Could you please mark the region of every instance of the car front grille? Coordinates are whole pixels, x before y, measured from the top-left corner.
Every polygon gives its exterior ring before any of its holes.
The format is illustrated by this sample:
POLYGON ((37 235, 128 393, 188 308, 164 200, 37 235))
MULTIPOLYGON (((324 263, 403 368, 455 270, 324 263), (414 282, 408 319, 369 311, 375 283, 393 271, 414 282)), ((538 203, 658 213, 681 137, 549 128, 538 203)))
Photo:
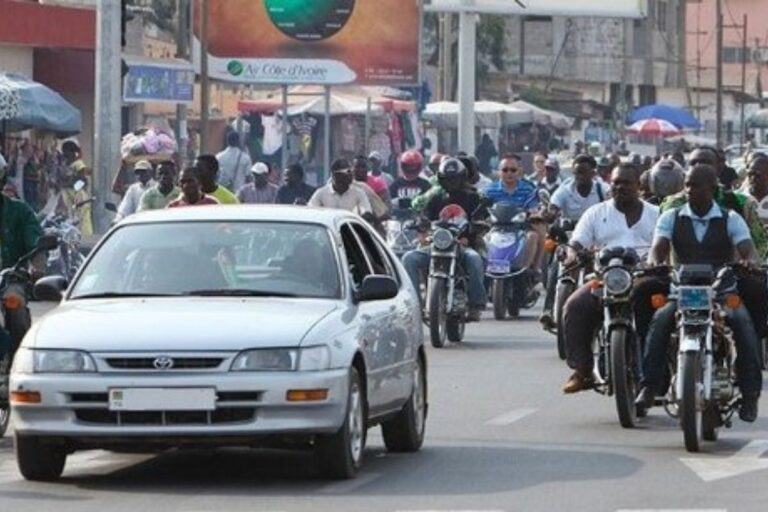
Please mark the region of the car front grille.
POLYGON ((156 371, 193 370, 214 369, 219 367, 225 358, 219 357, 175 357, 171 358, 173 362, 171 367, 165 368, 158 368, 155 364, 157 358, 153 357, 121 357, 119 358, 106 358, 105 361, 110 368, 118 370, 147 370, 156 371))
POLYGON ((74 412, 77 419, 81 423, 94 425, 137 426, 216 425, 244 423, 254 420, 256 410, 252 408, 222 408, 212 411, 110 411, 106 409, 75 409, 74 412))

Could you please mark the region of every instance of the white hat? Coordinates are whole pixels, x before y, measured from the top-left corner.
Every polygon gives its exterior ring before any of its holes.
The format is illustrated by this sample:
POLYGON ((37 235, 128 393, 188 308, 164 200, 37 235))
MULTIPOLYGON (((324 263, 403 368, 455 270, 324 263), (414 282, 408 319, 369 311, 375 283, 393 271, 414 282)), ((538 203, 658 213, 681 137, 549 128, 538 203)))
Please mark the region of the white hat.
POLYGON ((143 170, 147 171, 151 171, 153 168, 151 163, 147 160, 140 160, 135 164, 134 168, 134 172, 137 171, 143 170))
POLYGON ((251 168, 251 172, 256 175, 265 175, 269 173, 269 168, 265 163, 261 162, 256 162, 251 168))
POLYGON ((379 161, 383 161, 383 157, 380 152, 374 150, 369 154, 368 159, 374 159, 379 161))

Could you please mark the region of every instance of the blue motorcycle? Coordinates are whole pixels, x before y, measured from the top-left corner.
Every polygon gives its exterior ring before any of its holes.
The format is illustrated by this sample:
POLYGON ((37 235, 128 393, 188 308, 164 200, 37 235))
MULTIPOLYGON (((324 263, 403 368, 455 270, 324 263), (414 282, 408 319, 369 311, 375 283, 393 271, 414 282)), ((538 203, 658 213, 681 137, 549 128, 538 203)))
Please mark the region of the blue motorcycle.
POLYGON ((527 213, 517 206, 503 203, 494 205, 491 211, 491 231, 486 235, 487 255, 486 277, 490 279, 494 318, 502 321, 508 313, 511 318, 519 317, 520 308, 532 308, 539 298, 539 292, 535 289, 534 276, 524 261, 528 242, 529 223, 527 213))

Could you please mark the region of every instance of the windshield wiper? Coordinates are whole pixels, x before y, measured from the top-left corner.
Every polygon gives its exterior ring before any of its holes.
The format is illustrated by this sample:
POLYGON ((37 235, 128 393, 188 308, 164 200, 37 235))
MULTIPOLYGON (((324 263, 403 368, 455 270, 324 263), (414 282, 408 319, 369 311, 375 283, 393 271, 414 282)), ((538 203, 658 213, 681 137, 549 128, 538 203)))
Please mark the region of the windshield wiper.
POLYGON ((85 299, 114 298, 138 298, 169 297, 179 296, 179 294, 164 293, 132 292, 127 293, 119 292, 104 292, 102 293, 95 293, 79 295, 71 297, 70 300, 85 299))
POLYGON ((196 296, 208 296, 251 297, 299 297, 298 294, 274 291, 243 289, 205 289, 203 290, 196 290, 184 293, 185 295, 196 296))

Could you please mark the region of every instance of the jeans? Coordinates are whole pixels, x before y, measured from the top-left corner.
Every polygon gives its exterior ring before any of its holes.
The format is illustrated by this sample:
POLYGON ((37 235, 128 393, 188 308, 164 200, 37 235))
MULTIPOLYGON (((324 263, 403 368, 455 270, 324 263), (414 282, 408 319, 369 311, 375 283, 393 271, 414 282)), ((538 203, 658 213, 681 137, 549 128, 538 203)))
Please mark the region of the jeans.
POLYGON ((580 287, 571 295, 565 303, 563 311, 563 326, 558 327, 564 331, 568 366, 586 377, 591 376, 594 364, 594 358, 592 350, 592 343, 596 331, 600 326, 603 320, 603 312, 599 298, 593 294, 591 287, 587 284, 580 287))
MULTIPOLYGON (((487 302, 487 295, 483 281, 484 277, 484 263, 482 258, 475 250, 468 248, 461 250, 461 261, 459 262, 464 268, 468 275, 468 298, 470 307, 484 309, 487 302)), ((402 262, 415 288, 418 290, 420 286, 422 272, 429 272, 430 256, 429 248, 421 248, 406 253, 403 257, 402 262)))
MULTIPOLYGON (((735 363, 740 389, 743 395, 754 397, 759 396, 762 388, 762 377, 759 350, 760 345, 751 318, 744 305, 732 310, 727 310, 726 322, 733 331, 738 355, 735 363)), ((667 361, 667 343, 676 326, 675 315, 677 308, 676 302, 670 302, 656 312, 650 323, 643 360, 642 377, 642 385, 649 388, 654 393, 660 393, 664 391, 659 389, 667 361)))

